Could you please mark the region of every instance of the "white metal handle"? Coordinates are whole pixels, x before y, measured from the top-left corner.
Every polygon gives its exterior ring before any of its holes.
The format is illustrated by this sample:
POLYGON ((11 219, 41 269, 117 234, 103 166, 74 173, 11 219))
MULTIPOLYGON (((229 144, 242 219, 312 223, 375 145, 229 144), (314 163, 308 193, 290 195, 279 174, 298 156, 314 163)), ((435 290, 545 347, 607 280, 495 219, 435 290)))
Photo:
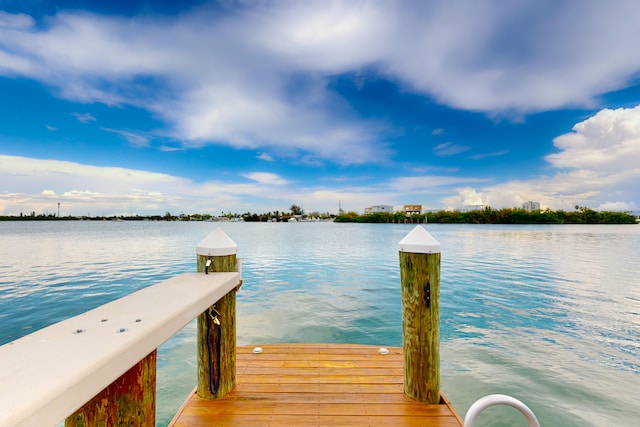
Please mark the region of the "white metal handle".
POLYGON ((541 427, 534 413, 522 402, 510 396, 499 394, 492 394, 478 399, 468 410, 465 416, 464 427, 474 427, 476 419, 480 412, 491 406, 498 405, 505 405, 513 407, 521 412, 527 419, 530 427, 541 427))

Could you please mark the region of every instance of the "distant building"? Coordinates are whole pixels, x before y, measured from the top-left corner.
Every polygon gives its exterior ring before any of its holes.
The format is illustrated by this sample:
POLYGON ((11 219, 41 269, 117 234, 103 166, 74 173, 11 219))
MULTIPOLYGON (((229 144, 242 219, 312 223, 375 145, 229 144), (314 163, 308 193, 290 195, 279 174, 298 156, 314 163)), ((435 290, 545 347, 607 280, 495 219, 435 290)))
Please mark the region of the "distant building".
POLYGON ((389 205, 376 205, 369 207, 365 208, 364 214, 366 215, 374 213, 389 213, 393 214, 393 206, 389 205))
POLYGON ((404 210, 407 217, 412 215, 413 214, 421 214, 422 212, 422 205, 404 205, 404 210))
POLYGON ((525 211, 530 212, 537 210, 540 210, 540 202, 528 201, 524 203, 523 202, 522 207, 525 211))

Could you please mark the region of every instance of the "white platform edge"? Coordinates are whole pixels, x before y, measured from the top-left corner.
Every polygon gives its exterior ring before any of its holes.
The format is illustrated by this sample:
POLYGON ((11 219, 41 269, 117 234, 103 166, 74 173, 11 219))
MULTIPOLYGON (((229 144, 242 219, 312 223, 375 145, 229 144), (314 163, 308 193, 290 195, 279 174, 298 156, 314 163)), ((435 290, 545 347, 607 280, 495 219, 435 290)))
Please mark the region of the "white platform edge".
POLYGON ((59 423, 172 336, 240 283, 240 273, 185 273, 146 288, 82 314, 55 324, 0 347, 0 426, 47 426, 59 423), (124 327, 126 332, 117 332, 124 327))

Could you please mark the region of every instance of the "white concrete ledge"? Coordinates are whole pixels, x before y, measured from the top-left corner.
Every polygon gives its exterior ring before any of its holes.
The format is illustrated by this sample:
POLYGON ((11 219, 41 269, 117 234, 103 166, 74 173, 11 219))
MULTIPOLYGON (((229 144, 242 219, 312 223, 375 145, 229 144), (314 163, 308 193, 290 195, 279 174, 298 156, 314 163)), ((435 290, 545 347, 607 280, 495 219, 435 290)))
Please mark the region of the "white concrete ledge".
POLYGON ((0 347, 0 426, 51 426, 61 422, 210 306, 240 284, 240 273, 186 273, 143 289, 70 319, 55 324, 0 347))

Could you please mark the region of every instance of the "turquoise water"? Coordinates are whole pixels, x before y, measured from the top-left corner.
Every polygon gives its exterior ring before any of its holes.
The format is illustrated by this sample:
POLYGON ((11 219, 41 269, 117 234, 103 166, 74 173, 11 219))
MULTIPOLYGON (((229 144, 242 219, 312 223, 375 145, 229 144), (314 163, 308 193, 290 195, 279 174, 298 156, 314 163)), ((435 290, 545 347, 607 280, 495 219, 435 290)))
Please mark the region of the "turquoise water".
MULTIPOLYGON (((640 226, 557 226, 444 225, 430 223, 426 228, 442 245, 441 295, 441 332, 442 388, 462 416, 478 397, 493 393, 510 394, 533 408, 543 426, 636 426, 640 417, 640 274, 640 226)), ((401 311, 397 244, 414 226, 406 225, 294 223, 70 222, 0 222, 0 345, 57 321, 82 312, 179 273, 195 271, 195 245, 218 225, 239 245, 244 283, 237 300, 239 345, 284 342, 358 343, 401 347, 401 311)), ((195 383, 195 322, 191 323, 158 350, 158 425, 166 425, 195 383)), ((480 426, 526 426, 524 419, 511 408, 490 408, 481 416, 480 426)))

